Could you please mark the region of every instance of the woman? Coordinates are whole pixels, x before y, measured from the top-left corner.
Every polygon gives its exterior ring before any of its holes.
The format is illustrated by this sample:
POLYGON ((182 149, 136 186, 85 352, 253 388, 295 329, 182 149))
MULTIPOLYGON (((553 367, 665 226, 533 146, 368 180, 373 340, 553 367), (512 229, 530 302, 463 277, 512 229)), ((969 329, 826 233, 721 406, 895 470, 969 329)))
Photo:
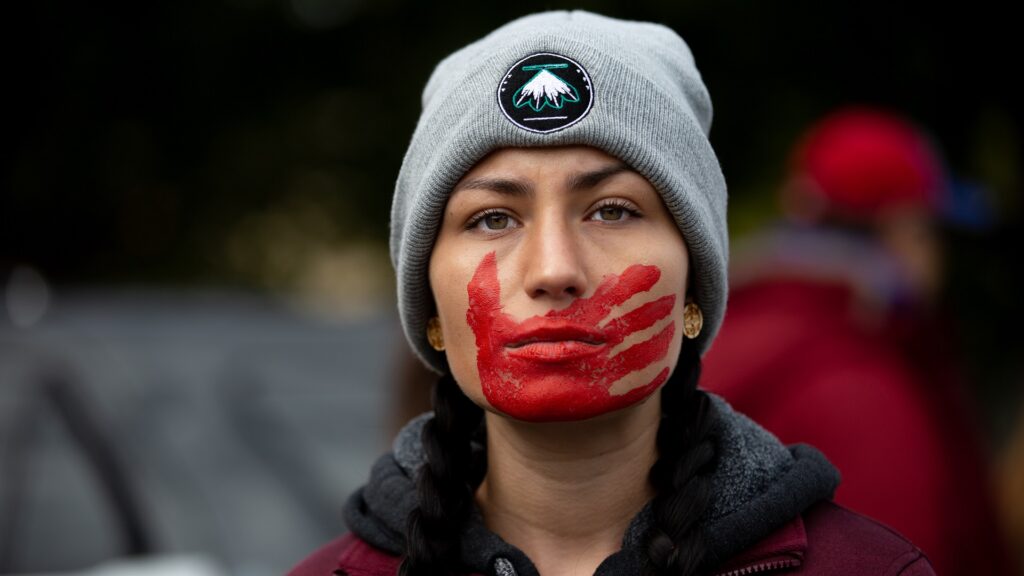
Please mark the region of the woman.
POLYGON ((811 574, 932 574, 929 564, 916 548, 891 531, 827 502, 839 480, 836 471, 810 446, 783 447, 775 438, 696 387, 701 359, 724 316, 727 248, 724 180, 707 138, 712 106, 687 47, 677 35, 663 26, 614 20, 582 12, 558 12, 520 18, 448 57, 437 67, 423 94, 424 110, 399 175, 392 214, 392 256, 398 274, 399 306, 406 335, 421 359, 442 375, 435 390, 434 412, 411 421, 345 508, 350 533, 307 558, 291 574, 494 574, 499 575, 748 573, 796 570, 811 574))

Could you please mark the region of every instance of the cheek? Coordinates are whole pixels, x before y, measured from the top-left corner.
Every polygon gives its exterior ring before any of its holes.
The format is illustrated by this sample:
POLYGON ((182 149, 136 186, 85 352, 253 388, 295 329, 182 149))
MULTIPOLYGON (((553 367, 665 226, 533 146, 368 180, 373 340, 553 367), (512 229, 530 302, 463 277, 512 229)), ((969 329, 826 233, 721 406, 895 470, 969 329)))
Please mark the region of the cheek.
POLYGON ((486 409, 490 406, 483 392, 477 365, 477 352, 473 333, 465 323, 465 306, 461 313, 449 319, 445 329, 446 347, 445 353, 452 374, 462 391, 477 405, 486 409))
POLYGON ((664 272, 658 282, 649 292, 641 294, 626 302, 617 313, 625 313, 644 302, 671 297, 675 302, 669 314, 648 327, 631 334, 612 350, 609 356, 613 358, 628 350, 642 348, 644 344, 660 336, 664 337, 665 347, 656 349, 649 346, 650 353, 645 356, 638 356, 634 364, 635 369, 611 384, 607 391, 614 397, 626 397, 631 391, 646 387, 652 382, 659 381, 659 375, 666 371, 669 375, 675 369, 684 338, 682 332, 683 304, 685 300, 685 292, 682 288, 684 281, 677 271, 667 266, 661 268, 664 272))
MULTIPOLYGON (((607 392, 614 396, 623 396, 633 390, 644 386, 648 383, 657 380, 660 373, 666 369, 670 375, 675 369, 683 341, 681 305, 677 305, 669 317, 659 322, 650 328, 636 333, 624 341, 613 353, 620 353, 633 346, 641 345, 662 333, 667 326, 673 326, 671 337, 667 339, 666 353, 651 356, 636 363, 636 370, 625 375, 620 379, 611 384, 607 392)), ((677 301, 682 302, 681 296, 677 301)))
POLYGON ((472 268, 468 271, 440 267, 436 269, 431 265, 430 283, 438 316, 441 322, 445 344, 445 354, 451 373, 462 390, 474 403, 485 409, 489 406, 482 392, 477 366, 477 352, 474 334, 467 323, 466 314, 469 305, 466 286, 472 275, 472 268))

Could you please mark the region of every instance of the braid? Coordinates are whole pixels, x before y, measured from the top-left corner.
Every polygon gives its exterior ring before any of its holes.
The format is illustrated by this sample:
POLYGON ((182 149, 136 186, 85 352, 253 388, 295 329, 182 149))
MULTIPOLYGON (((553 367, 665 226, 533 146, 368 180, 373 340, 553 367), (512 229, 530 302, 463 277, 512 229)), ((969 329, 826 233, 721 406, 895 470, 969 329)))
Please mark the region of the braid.
POLYGON ((715 451, 710 434, 716 415, 709 396, 696 388, 701 370, 701 360, 694 344, 685 342, 682 348, 677 369, 662 390, 663 416, 657 436, 658 459, 651 469, 649 478, 657 493, 652 505, 654 524, 649 532, 647 546, 648 555, 647 576, 689 576, 697 573, 706 553, 703 535, 696 525, 710 504, 711 486, 709 474, 714 465, 715 451))
POLYGON ((410 514, 406 530, 407 554, 399 569, 400 576, 436 575, 456 572, 460 558, 459 542, 462 529, 471 512, 475 487, 482 481, 484 469, 480 462, 474 462, 471 439, 481 426, 484 412, 465 396, 450 374, 446 374, 435 384, 433 401, 435 414, 423 427, 422 440, 427 459, 421 468, 417 479, 418 505, 410 514))

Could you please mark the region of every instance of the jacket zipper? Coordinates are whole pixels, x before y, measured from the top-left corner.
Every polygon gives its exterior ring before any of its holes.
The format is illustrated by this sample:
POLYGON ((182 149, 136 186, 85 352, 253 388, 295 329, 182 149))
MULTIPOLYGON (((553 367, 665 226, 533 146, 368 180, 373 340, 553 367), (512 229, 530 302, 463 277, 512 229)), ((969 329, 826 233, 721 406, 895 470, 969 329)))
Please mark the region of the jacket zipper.
POLYGON ((792 559, 781 559, 750 565, 740 568, 716 574, 716 576, 744 576, 777 570, 797 567, 801 564, 800 560, 792 559))

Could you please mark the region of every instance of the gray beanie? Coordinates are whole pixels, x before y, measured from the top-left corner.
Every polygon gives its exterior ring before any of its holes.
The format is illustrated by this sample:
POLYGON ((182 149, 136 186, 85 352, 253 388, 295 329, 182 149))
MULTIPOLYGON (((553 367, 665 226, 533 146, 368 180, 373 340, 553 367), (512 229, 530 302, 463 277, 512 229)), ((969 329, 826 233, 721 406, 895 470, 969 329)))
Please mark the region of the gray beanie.
POLYGON ((674 31, 662 25, 619 20, 581 11, 540 13, 517 19, 447 57, 436 67, 422 95, 423 110, 398 176, 391 214, 390 251, 398 282, 398 304, 405 335, 426 365, 439 372, 447 370, 444 354, 432 350, 426 339, 426 324, 434 309, 428 278, 429 260, 449 193, 462 176, 488 153, 498 148, 586 145, 598 148, 630 165, 658 190, 678 225, 689 248, 696 300, 704 313, 704 328, 696 343, 703 354, 721 325, 726 303, 728 242, 726 220, 727 187, 708 137, 712 115, 711 101, 687 45, 674 31))

